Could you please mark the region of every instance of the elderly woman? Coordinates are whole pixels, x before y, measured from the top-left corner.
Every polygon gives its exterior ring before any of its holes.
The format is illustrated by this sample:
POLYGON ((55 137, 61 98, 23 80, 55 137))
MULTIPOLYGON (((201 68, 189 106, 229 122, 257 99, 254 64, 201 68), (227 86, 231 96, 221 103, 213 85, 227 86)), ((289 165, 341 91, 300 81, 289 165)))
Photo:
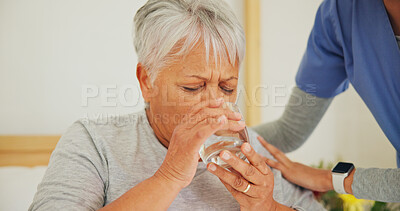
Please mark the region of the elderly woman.
MULTIPOLYGON (((237 95, 238 72, 245 53, 245 42, 243 30, 227 4, 220 0, 149 0, 135 15, 135 34, 134 43, 139 59, 137 67, 137 76, 146 105, 146 109, 140 112, 120 117, 117 121, 102 123, 81 120, 74 123, 60 140, 51 157, 48 169, 33 200, 30 210, 96 210, 102 208, 106 210, 223 210, 288 210, 293 209, 319 210, 324 209, 314 200, 311 192, 300 188, 284 180, 279 171, 269 169, 262 156, 271 157, 256 140, 252 148, 249 144, 244 144, 241 149, 248 159, 249 163, 243 161, 227 151, 223 151, 220 156, 237 171, 230 172, 214 164, 205 165, 201 162, 198 151, 205 140, 218 130, 242 130, 245 126, 240 114, 228 111, 221 106, 224 101, 234 102, 237 95)), ((249 139, 255 139, 256 134, 250 130, 249 139)))

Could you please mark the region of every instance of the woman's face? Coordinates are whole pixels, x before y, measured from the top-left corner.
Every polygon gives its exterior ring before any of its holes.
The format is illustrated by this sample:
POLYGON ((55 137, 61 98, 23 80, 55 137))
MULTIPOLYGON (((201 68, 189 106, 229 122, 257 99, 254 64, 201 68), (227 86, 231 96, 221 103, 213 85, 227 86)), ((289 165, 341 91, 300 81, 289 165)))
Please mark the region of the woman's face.
POLYGON ((184 116, 192 106, 202 101, 211 100, 221 98, 228 102, 235 102, 237 94, 238 76, 239 69, 238 65, 233 66, 229 62, 224 60, 219 63, 219 65, 215 65, 213 56, 209 58, 209 63, 207 66, 204 47, 203 45, 199 45, 187 55, 176 60, 163 68, 155 80, 153 84, 144 89, 142 77, 138 77, 141 84, 143 95, 150 106, 148 110, 148 114, 149 120, 157 136, 169 141, 175 128, 181 121, 184 116))

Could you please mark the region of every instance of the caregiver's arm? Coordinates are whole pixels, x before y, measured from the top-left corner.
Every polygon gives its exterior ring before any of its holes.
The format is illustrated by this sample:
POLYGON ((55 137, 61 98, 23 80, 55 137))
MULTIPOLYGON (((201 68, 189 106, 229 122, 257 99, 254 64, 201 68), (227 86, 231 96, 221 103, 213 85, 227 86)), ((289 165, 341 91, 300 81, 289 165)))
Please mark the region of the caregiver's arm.
POLYGON ((284 152, 290 152, 300 147, 310 135, 321 119, 332 101, 333 98, 321 98, 307 93, 296 87, 295 87, 283 114, 279 119, 273 122, 261 124, 253 128, 257 133, 261 135, 264 139, 284 152))
MULTIPOLYGON (((372 168, 366 169, 362 168, 358 168, 353 170, 345 180, 344 183, 345 191, 350 194, 352 194, 357 198, 374 200, 386 202, 400 202, 400 169, 382 169, 372 168)), ((268 165, 281 171, 283 176, 289 181, 302 187, 321 192, 333 190, 331 171, 329 170, 318 169, 307 166, 300 163, 294 162, 287 158, 285 154, 275 147, 259 137, 260 143, 275 157, 277 161, 266 159, 268 165)))
POLYGON ((366 169, 362 168, 358 168, 355 172, 352 185, 351 186, 353 195, 358 198, 374 200, 386 202, 400 202, 400 169, 386 169, 370 168, 366 169))

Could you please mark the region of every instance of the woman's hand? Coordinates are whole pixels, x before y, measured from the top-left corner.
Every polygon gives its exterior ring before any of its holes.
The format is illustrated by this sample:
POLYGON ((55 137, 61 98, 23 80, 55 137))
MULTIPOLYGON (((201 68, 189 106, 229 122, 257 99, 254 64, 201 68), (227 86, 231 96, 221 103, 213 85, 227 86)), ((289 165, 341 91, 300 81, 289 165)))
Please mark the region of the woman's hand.
POLYGON ((232 166, 234 171, 231 172, 213 163, 209 163, 207 167, 209 171, 218 177, 228 190, 238 202, 240 204, 241 210, 279 210, 286 209, 290 210, 289 208, 277 203, 273 198, 274 178, 271 169, 266 164, 263 157, 255 152, 248 142, 242 145, 241 150, 250 162, 250 164, 242 160, 228 151, 225 150, 221 152, 220 157, 227 163, 232 166))
POLYGON ((179 185, 180 188, 183 188, 190 184, 195 174, 200 157, 198 151, 207 138, 219 130, 227 130, 238 131, 244 128, 245 126, 244 122, 240 121, 241 115, 226 109, 221 108, 223 103, 223 99, 219 99, 217 100, 210 100, 199 103, 192 107, 189 113, 185 115, 180 125, 175 128, 168 146, 168 151, 163 163, 154 176, 165 180, 170 183, 179 185))
POLYGON ((278 149, 272 145, 266 142, 263 138, 259 136, 258 139, 263 146, 268 150, 277 161, 265 158, 266 163, 273 168, 280 170, 283 176, 289 181, 293 183, 308 189, 315 191, 321 192, 325 192, 333 189, 331 171, 327 170, 318 169, 307 166, 300 163, 294 162, 287 158, 285 154, 278 149))

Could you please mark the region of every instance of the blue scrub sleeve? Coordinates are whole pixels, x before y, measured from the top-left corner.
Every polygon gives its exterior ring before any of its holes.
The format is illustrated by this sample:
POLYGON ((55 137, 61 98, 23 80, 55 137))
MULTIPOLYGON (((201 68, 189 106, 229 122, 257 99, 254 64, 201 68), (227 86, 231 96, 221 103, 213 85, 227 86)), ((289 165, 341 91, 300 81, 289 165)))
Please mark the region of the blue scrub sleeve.
POLYGON ((336 1, 327 0, 322 3, 318 10, 313 28, 309 37, 306 51, 302 59, 296 78, 296 83, 299 88, 308 93, 323 98, 331 98, 344 91, 348 88, 348 83, 343 52, 339 34, 340 29, 336 7, 336 1))

